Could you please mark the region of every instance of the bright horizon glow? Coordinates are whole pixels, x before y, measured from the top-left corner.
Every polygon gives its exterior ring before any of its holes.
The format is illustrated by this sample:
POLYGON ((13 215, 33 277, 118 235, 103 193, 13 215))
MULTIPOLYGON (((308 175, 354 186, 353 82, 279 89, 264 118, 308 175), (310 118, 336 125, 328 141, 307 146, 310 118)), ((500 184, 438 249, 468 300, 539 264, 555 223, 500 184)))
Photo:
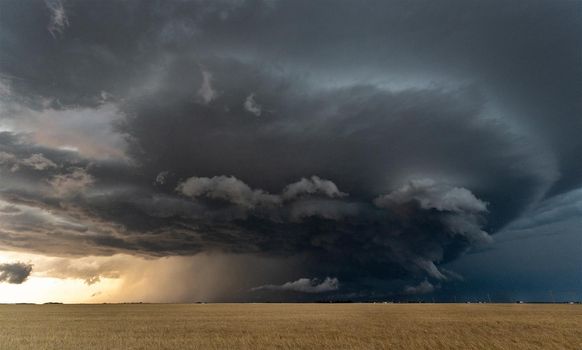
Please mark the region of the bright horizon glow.
POLYGON ((112 279, 103 279, 98 283, 92 285, 88 285, 83 281, 79 279, 63 279, 48 277, 38 277, 32 276, 28 280, 21 284, 4 284, 0 285, 0 303, 45 303, 49 302, 72 303, 96 303, 101 302, 104 290, 108 291, 116 289, 119 285, 119 281, 112 279))
POLYGON ((123 280, 112 278, 105 278, 101 277, 96 283, 89 284, 80 278, 59 278, 46 276, 41 272, 34 272, 38 266, 42 272, 43 266, 50 262, 61 258, 54 258, 41 255, 6 251, 0 251, 0 263, 7 263, 17 261, 21 262, 32 263, 35 268, 29 278, 21 284, 0 283, 0 303, 45 303, 50 302, 73 303, 96 303, 105 302, 112 293, 120 288, 123 280))

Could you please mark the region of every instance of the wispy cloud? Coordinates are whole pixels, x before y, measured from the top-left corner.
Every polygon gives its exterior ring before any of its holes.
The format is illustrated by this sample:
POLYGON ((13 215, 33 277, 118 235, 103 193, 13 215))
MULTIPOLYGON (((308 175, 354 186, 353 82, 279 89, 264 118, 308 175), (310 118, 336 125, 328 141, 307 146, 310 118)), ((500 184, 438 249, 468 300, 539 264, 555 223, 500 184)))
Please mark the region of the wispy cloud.
POLYGON ((216 98, 217 94, 212 85, 212 74, 209 70, 201 69, 202 79, 202 83, 198 91, 198 94, 204 103, 207 104, 216 98))
POLYGON ((244 105, 245 110, 257 116, 261 116, 262 112, 262 106, 258 104, 255 100, 255 94, 253 93, 246 98, 244 105))
POLYGON ((94 179, 85 169, 77 167, 70 168, 68 173, 56 175, 49 180, 50 184, 59 196, 66 196, 75 195, 84 191, 89 186, 94 183, 94 179))
POLYGON ((50 12, 50 20, 49 24, 47 28, 51 35, 56 38, 58 34, 58 36, 62 35, 67 27, 69 26, 69 20, 62 1, 60 0, 45 0, 45 4, 46 4, 50 12))
POLYGON ((21 166, 33 169, 38 171, 42 171, 51 168, 58 168, 57 164, 51 160, 47 158, 41 153, 35 153, 24 159, 19 159, 16 155, 6 152, 0 151, 0 165, 11 165, 11 171, 15 172, 21 169, 21 166))

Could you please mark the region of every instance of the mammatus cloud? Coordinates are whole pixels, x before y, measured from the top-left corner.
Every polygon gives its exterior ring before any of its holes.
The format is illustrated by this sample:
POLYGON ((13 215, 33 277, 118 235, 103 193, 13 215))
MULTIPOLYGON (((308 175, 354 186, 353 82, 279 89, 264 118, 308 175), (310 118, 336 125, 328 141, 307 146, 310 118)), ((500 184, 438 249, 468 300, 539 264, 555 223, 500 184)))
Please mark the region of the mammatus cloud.
POLYGON ((47 28, 51 35, 56 38, 57 35, 61 36, 69 25, 69 21, 63 3, 64 0, 45 0, 45 3, 48 8, 50 12, 50 20, 49 24, 47 28))
POLYGON ((13 284, 20 284, 26 281, 32 271, 32 265, 20 262, 15 263, 6 263, 0 264, 0 283, 3 282, 13 284))
POLYGON ((252 291, 287 291, 305 293, 325 293, 339 290, 340 285, 339 280, 336 278, 327 277, 322 281, 316 278, 311 279, 307 278, 301 278, 295 281, 289 282, 279 285, 265 285, 253 288, 252 291))

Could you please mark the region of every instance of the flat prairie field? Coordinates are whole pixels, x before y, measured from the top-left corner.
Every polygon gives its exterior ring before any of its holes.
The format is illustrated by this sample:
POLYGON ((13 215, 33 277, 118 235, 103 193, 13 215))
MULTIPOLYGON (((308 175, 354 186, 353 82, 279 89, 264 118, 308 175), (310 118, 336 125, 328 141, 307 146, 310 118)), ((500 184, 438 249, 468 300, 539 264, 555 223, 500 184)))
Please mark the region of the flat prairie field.
POLYGON ((582 349, 582 305, 482 304, 116 304, 90 305, 0 305, 0 349, 14 350, 25 349, 279 349, 511 349, 582 349))

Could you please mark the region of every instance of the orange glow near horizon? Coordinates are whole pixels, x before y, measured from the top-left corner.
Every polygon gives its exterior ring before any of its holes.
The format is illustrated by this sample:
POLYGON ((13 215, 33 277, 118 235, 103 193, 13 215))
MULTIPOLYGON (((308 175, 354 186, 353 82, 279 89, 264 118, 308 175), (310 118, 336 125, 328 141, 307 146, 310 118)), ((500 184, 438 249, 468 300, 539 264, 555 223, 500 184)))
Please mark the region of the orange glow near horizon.
POLYGON ((114 289, 119 283, 117 280, 105 279, 96 284, 88 285, 83 281, 79 279, 63 279, 47 277, 37 277, 31 276, 28 280, 21 284, 9 284, 5 283, 0 285, 0 303, 45 303, 50 302, 73 303, 87 303, 102 302, 106 300, 104 296, 106 292, 114 289))
POLYGON ((73 303, 94 303, 107 301, 108 295, 120 287, 122 281, 120 279, 108 278, 101 278, 97 283, 91 284, 87 284, 83 279, 77 278, 59 278, 47 276, 41 272, 35 272, 35 267, 40 267, 48 261, 60 258, 52 258, 34 254, 4 251, 0 251, 0 263, 20 262, 33 263, 33 271, 30 277, 21 284, 0 283, 0 303, 45 303, 50 302, 73 303))

